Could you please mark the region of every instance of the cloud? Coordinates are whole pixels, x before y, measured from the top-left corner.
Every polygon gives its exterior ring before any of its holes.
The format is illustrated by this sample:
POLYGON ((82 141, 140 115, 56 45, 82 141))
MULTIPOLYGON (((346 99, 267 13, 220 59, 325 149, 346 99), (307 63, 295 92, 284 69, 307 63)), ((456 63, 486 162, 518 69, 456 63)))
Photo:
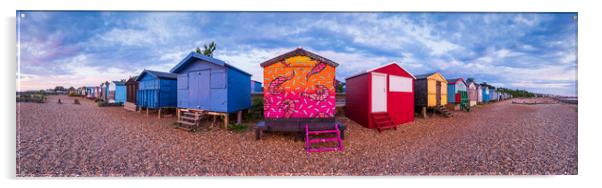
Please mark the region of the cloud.
POLYGON ((124 79, 145 69, 168 71, 193 49, 211 41, 217 42, 218 46, 214 56, 254 75, 253 79, 262 81, 263 73, 259 63, 301 46, 320 55, 338 62, 337 75, 339 79, 391 62, 397 62, 413 74, 420 74, 439 70, 447 77, 474 77, 479 81, 485 81, 503 86, 521 87, 534 91, 543 88, 552 88, 551 92, 566 93, 574 90, 576 86, 569 83, 576 80, 576 22, 569 18, 575 14, 519 13, 314 13, 251 13, 217 12, 51 12, 27 12, 21 23, 20 68, 23 88, 44 88, 48 85, 72 84, 77 85, 93 84, 108 80, 124 79))

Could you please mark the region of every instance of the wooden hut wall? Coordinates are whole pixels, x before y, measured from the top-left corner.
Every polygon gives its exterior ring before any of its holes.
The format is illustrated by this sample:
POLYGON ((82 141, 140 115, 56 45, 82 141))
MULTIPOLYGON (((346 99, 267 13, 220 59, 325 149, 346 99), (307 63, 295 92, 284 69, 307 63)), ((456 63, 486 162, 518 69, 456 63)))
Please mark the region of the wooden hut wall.
POLYGON ((127 94, 126 100, 127 102, 136 103, 136 99, 138 87, 138 82, 134 81, 128 81, 126 84, 126 96, 127 94))
POLYGON ((427 81, 428 83, 427 87, 428 93, 428 106, 431 107, 439 105, 446 105, 447 103, 447 81, 441 74, 437 73, 428 77, 427 81), (440 82, 440 96, 437 96, 437 82, 440 82), (437 102, 437 97, 440 97, 440 102, 438 105, 437 102))

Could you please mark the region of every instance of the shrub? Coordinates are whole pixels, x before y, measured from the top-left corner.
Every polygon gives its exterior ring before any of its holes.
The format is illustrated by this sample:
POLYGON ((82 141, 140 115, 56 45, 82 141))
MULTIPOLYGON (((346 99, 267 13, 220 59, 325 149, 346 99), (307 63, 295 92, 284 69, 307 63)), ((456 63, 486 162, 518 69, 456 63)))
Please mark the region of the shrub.
POLYGON ((249 110, 249 113, 247 113, 245 119, 252 120, 263 119, 264 109, 264 105, 263 98, 257 98, 253 99, 252 105, 249 110))
POLYGON ((101 100, 97 100, 96 103, 98 107, 103 107, 107 105, 107 103, 105 103, 105 102, 101 100))
POLYGON ((35 92, 37 93, 25 93, 17 95, 16 100, 16 102, 29 102, 42 103, 46 102, 46 98, 45 94, 35 92))
POLYGON ((244 124, 231 124, 228 126, 228 130, 238 133, 246 132, 248 130, 248 126, 244 124))

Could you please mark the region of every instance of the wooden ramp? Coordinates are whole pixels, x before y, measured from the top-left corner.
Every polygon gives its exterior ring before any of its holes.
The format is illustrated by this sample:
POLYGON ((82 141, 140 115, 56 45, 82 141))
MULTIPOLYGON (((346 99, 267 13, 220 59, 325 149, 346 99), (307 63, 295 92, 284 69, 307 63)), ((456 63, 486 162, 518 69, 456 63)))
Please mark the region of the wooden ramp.
POLYGON ((453 117, 453 114, 452 113, 448 111, 448 109, 440 105, 433 107, 433 111, 434 110, 442 114, 446 117, 449 118, 449 117, 453 117))

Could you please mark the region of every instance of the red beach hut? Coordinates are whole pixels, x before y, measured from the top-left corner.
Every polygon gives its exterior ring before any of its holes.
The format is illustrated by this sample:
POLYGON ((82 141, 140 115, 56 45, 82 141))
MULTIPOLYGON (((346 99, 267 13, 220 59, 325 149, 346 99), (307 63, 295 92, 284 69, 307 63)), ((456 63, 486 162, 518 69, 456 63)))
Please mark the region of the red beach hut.
POLYGON ((346 96, 345 115, 350 119, 368 128, 375 128, 379 130, 390 128, 396 128, 396 126, 401 124, 414 121, 414 93, 413 86, 415 78, 414 76, 396 63, 390 63, 347 78, 346 81, 346 96))

